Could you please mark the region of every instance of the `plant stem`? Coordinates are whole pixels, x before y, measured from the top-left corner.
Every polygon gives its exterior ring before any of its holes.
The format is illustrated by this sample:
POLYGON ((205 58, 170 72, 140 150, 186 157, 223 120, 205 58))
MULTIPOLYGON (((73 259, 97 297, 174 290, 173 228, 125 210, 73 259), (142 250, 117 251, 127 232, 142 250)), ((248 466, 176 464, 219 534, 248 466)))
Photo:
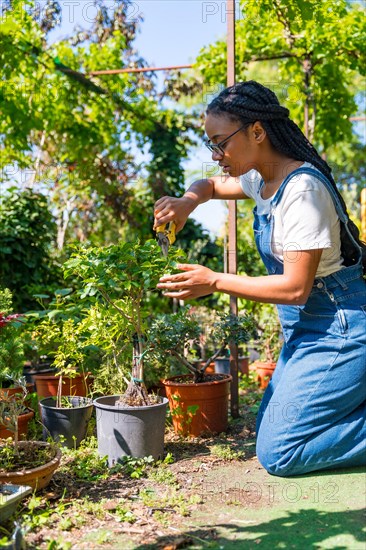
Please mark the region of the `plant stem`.
POLYGON ((204 366, 200 369, 203 374, 204 372, 210 364, 213 361, 224 352, 227 347, 228 343, 226 342, 224 342, 219 350, 216 351, 206 362, 204 366))
POLYGON ((102 294, 103 298, 119 312, 129 323, 133 321, 131 317, 129 316, 111 300, 107 293, 105 292, 103 288, 99 287, 98 288, 99 292, 102 294))
POLYGON ((187 367, 189 371, 195 375, 200 371, 190 363, 182 356, 177 352, 175 350, 171 350, 171 352, 170 353, 177 358, 187 367))
POLYGON ((62 402, 61 398, 62 392, 62 373, 59 378, 58 388, 57 392, 56 405, 57 408, 61 408, 62 406, 62 402))

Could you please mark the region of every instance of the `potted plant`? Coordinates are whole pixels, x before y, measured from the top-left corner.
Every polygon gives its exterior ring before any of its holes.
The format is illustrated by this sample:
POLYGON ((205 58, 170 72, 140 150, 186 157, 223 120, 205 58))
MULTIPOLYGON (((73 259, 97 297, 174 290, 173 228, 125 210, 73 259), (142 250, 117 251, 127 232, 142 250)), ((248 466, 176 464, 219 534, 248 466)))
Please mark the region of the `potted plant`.
POLYGON ((53 444, 37 441, 19 441, 18 417, 24 406, 27 393, 24 386, 23 398, 17 400, 9 399, 6 403, 0 402, 0 424, 6 426, 13 434, 13 440, 9 438, 0 441, 0 484, 29 485, 32 489, 39 490, 45 487, 49 482, 54 472, 59 465, 61 458, 61 451, 53 444))
MULTIPOLYGON (((78 276, 82 280, 84 297, 94 296, 96 306, 103 314, 104 322, 111 334, 115 333, 124 349, 123 357, 129 356, 129 379, 124 375, 126 389, 124 393, 99 397, 94 400, 97 416, 97 433, 99 454, 107 457, 111 466, 126 455, 140 457, 152 455, 156 459, 163 454, 165 423, 167 399, 159 396, 148 394, 144 381, 144 360, 148 310, 144 306, 151 291, 156 291, 156 286, 161 275, 174 269, 176 260, 181 259, 181 251, 170 248, 168 259, 164 257, 158 244, 152 239, 141 245, 139 242, 126 242, 106 247, 79 248, 65 265, 65 275, 78 276)), ((101 347, 106 339, 104 334, 100 343, 101 347)))
POLYGON ((71 319, 67 319, 62 323, 63 337, 55 355, 54 364, 58 373, 58 384, 57 395, 41 399, 39 403, 43 428, 43 436, 45 440, 50 436, 57 441, 62 440, 62 444, 70 448, 78 447, 86 435, 88 425, 93 409, 92 399, 81 395, 63 395, 63 382, 65 377, 72 381, 78 373, 83 372, 83 363, 86 357, 79 336, 78 325, 71 319))
POLYGON ((188 370, 189 374, 176 376, 163 381, 165 386, 172 416, 174 428, 177 434, 196 436, 206 433, 219 433, 227 430, 228 420, 228 402, 232 377, 228 374, 206 374, 207 369, 213 361, 225 351, 231 341, 237 343, 248 341, 255 332, 253 321, 244 311, 239 317, 231 314, 217 314, 217 320, 213 325, 212 330, 216 335, 217 348, 209 358, 201 365, 195 361, 190 360, 189 354, 199 343, 199 339, 203 329, 193 312, 186 309, 182 309, 176 313, 163 315, 153 321, 150 330, 150 347, 153 353, 158 355, 163 362, 169 356, 177 360, 188 370))
POLYGON ((276 367, 277 361, 282 345, 282 331, 275 308, 269 304, 262 304, 263 307, 260 309, 256 317, 256 324, 259 337, 256 344, 257 349, 259 352, 259 359, 253 362, 249 369, 256 371, 257 378, 260 388, 264 389, 267 387, 270 380, 276 367))
POLYGON ((28 313, 28 317, 31 321, 31 328, 33 344, 51 359, 49 365, 54 371, 46 374, 32 374, 39 398, 54 397, 59 393, 64 396, 76 396, 85 397, 90 392, 91 374, 86 368, 92 360, 88 355, 86 348, 81 351, 83 344, 78 340, 77 336, 81 315, 80 307, 73 304, 74 296, 70 297, 73 289, 60 289, 55 292, 55 297, 46 310, 28 313))
POLYGON ((26 385, 25 377, 16 380, 15 385, 18 390, 17 393, 8 393, 4 389, 0 402, 0 412, 1 416, 4 420, 4 422, 0 422, 0 439, 5 439, 13 436, 13 431, 12 427, 15 422, 17 423, 17 436, 21 439, 25 439, 27 434, 28 426, 29 421, 34 417, 34 412, 32 409, 28 408, 25 402, 28 391, 26 385), (13 401, 17 404, 13 407, 10 405, 13 401))

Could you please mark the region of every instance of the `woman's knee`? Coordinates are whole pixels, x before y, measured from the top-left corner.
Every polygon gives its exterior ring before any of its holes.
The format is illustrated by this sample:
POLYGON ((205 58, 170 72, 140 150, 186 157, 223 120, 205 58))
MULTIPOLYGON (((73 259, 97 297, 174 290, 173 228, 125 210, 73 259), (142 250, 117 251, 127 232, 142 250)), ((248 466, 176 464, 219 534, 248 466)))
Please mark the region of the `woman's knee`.
POLYGON ((282 477, 297 475, 298 473, 295 469, 296 449, 285 451, 276 444, 275 438, 271 438, 270 433, 262 437, 259 431, 256 444, 256 455, 261 465, 266 469, 269 474, 282 477))

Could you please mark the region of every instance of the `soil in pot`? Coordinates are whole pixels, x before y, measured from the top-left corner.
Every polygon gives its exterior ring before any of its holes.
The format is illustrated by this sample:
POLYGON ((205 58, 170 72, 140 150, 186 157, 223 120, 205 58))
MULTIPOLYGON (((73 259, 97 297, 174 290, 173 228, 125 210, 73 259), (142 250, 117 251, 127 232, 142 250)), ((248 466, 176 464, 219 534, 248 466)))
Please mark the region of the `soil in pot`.
POLYGON ((132 456, 138 458, 153 456, 155 460, 163 457, 166 411, 168 400, 164 398, 158 398, 159 402, 153 405, 134 407, 129 407, 119 403, 120 395, 100 397, 94 400, 94 405, 96 409, 98 449, 100 456, 108 456, 108 462, 111 467, 117 463, 123 456, 132 456))
MULTIPOLYGON (((73 378, 63 376, 62 382, 62 396, 80 396, 84 397, 89 393, 91 385, 91 376, 82 374, 80 374, 73 378)), ((34 377, 37 393, 39 398, 45 398, 57 395, 59 379, 59 376, 52 375, 35 375, 34 377)))
POLYGON ((211 434, 225 432, 228 426, 228 408, 230 389, 231 376, 226 374, 205 375, 205 382, 199 383, 194 383, 193 375, 175 376, 164 381, 171 411, 174 429, 176 433, 182 435, 199 436, 205 434, 211 434))
MULTIPOLYGON (((34 417, 34 411, 30 409, 26 409, 24 413, 18 416, 18 433, 19 439, 26 439, 29 421, 34 417)), ((5 439, 10 437, 13 438, 14 434, 4 426, 0 424, 0 439, 5 439)))
POLYGON ((36 441, 23 441, 18 443, 18 452, 15 451, 14 445, 5 444, 0 446, 0 483, 9 483, 17 485, 27 485, 38 491, 47 486, 54 472, 59 466, 61 458, 61 450, 53 444, 36 441))
POLYGON ((56 398, 50 397, 41 400, 40 404, 41 418, 43 426, 43 437, 46 441, 49 436, 56 441, 62 440, 62 444, 70 448, 78 447, 86 435, 88 424, 93 411, 93 403, 91 398, 66 396, 62 398, 62 407, 56 407, 56 398))

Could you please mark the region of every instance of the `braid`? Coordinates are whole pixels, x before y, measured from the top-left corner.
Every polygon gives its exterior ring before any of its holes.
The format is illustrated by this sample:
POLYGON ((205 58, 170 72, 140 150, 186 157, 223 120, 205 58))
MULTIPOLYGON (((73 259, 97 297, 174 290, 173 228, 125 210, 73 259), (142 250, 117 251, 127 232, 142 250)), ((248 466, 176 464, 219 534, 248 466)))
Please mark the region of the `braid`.
POLYGON ((225 114, 229 119, 240 122, 245 128, 257 121, 261 122, 273 147, 290 158, 311 163, 329 180, 348 218, 347 225, 359 247, 357 248, 348 235, 343 223, 341 223, 341 250, 345 265, 351 265, 358 262, 359 248, 361 248, 364 271, 366 274, 366 245, 360 241, 358 228, 350 219, 345 202, 336 185, 330 167, 325 160, 321 158, 319 154, 300 129, 289 117, 289 110, 279 104, 277 96, 269 89, 255 81, 248 81, 236 84, 223 90, 208 106, 207 112, 219 116, 225 114))

